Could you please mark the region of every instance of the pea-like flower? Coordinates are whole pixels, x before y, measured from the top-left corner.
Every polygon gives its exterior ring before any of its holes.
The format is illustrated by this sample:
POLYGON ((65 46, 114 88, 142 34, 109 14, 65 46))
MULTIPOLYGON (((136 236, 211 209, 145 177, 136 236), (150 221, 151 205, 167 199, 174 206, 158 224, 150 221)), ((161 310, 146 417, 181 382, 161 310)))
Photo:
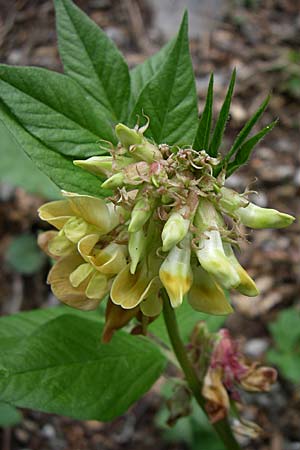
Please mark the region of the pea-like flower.
MULTIPOLYGON (((57 261, 49 273, 48 281, 58 299, 71 306, 85 310, 95 308, 107 293, 110 297, 108 316, 111 323, 116 323, 116 328, 138 314, 152 319, 160 313, 162 306, 160 294, 162 288, 166 289, 173 307, 179 307, 186 297, 195 310, 215 314, 227 314, 233 311, 223 290, 234 288, 248 296, 256 296, 258 291, 254 282, 238 262, 234 250, 242 237, 240 224, 253 228, 284 227, 293 222, 293 217, 271 209, 261 208, 249 202, 244 194, 240 194, 224 186, 225 176, 223 172, 215 174, 220 159, 210 157, 204 150, 197 151, 190 147, 173 147, 163 144, 157 145, 144 138, 145 127, 131 129, 119 123, 115 128, 119 143, 116 148, 111 147, 111 155, 92 157, 86 160, 74 161, 81 168, 106 179, 101 185, 113 192, 106 200, 85 195, 63 192, 64 200, 47 203, 39 209, 40 217, 55 227, 57 231, 49 231, 39 236, 40 246, 57 261), (132 310, 132 314, 125 311, 132 310)), ((114 326, 110 325, 106 338, 111 335, 114 326)))

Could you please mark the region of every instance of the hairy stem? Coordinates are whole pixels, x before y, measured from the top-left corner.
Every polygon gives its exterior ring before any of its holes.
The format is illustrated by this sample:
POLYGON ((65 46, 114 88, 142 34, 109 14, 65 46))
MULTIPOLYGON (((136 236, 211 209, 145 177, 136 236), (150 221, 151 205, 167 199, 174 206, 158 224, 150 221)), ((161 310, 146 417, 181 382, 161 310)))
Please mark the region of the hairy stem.
MULTIPOLYGON (((202 385, 189 359, 179 333, 179 331, 175 313, 171 305, 167 294, 164 289, 162 294, 164 306, 163 309, 164 320, 174 352, 185 375, 188 384, 198 404, 206 414, 204 406, 205 404, 205 400, 202 395, 202 385)), ((240 446, 236 440, 233 434, 227 419, 225 419, 213 424, 214 429, 228 450, 241 450, 240 446)))

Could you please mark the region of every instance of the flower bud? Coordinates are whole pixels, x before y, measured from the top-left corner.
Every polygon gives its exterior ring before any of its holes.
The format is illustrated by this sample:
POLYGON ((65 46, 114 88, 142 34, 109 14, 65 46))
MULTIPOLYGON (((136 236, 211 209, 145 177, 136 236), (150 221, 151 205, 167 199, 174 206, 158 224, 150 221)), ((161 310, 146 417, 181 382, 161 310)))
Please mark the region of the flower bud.
POLYGON ((149 163, 162 159, 162 156, 158 148, 153 144, 152 144, 144 138, 144 140, 142 144, 136 145, 131 146, 129 150, 131 155, 136 159, 141 161, 145 161, 149 163))
POLYGON ((129 233, 129 236, 128 249, 131 260, 130 266, 130 270, 131 274, 134 274, 137 266, 141 259, 145 251, 147 239, 142 229, 132 233, 129 233))
POLYGON ((234 213, 245 226, 256 229, 259 228, 282 228, 290 225, 296 219, 289 215, 270 208, 263 208, 258 206, 253 203, 249 202, 243 197, 233 190, 228 188, 222 187, 221 192, 222 195, 220 199, 220 203, 223 208, 230 213, 234 213))
POLYGON ((109 176, 113 170, 118 170, 125 167, 134 161, 127 157, 119 155, 115 157, 109 156, 97 156, 89 158, 86 160, 73 160, 74 165, 78 166, 96 175, 101 176, 109 176))
POLYGON ((258 295, 259 293, 255 283, 251 278, 243 267, 239 263, 235 256, 230 244, 224 243, 223 245, 225 254, 237 272, 240 278, 240 284, 236 288, 238 291, 247 296, 253 297, 258 295))
POLYGON ((162 250, 165 252, 169 251, 173 247, 181 241, 186 235, 189 229, 190 224, 189 220, 183 218, 181 214, 177 212, 173 212, 165 224, 162 233, 161 238, 162 236, 163 245, 162 250))
POLYGON ((204 199, 199 202, 195 217, 195 224, 197 228, 203 236, 199 240, 199 246, 196 252, 197 257, 203 269, 212 274, 221 285, 222 286, 228 289, 237 286, 240 282, 239 275, 225 254, 220 233, 218 230, 218 224, 219 220, 217 212, 212 204, 204 199))
POLYGON ((101 184, 101 187, 105 189, 114 189, 118 187, 122 187, 124 183, 124 174, 121 172, 114 174, 111 176, 101 184))
POLYGON ((124 125, 120 123, 118 124, 117 124, 115 128, 116 134, 119 140, 123 147, 124 147, 129 150, 129 147, 133 145, 137 145, 142 143, 144 138, 143 137, 142 133, 139 132, 134 129, 131 129, 124 125))
POLYGON ((150 204, 148 200, 144 198, 140 198, 136 203, 131 213, 131 219, 128 227, 128 231, 131 233, 135 232, 141 229, 151 216, 153 211, 153 209, 150 204))
POLYGON ((166 289, 173 307, 178 307, 183 302, 183 297, 189 290, 192 284, 193 278, 190 262, 191 253, 190 246, 190 237, 186 235, 186 238, 181 242, 181 246, 174 246, 161 266, 159 272, 160 279, 166 289))
POLYGON ((274 209, 260 207, 250 202, 247 207, 238 208, 235 212, 236 214, 244 225, 255 229, 258 228, 281 228, 286 227, 293 223, 295 219, 294 217, 285 213, 282 213, 274 209))
POLYGON ((113 157, 111 156, 94 156, 96 157, 92 157, 85 160, 75 160, 74 159, 73 164, 86 170, 93 174, 103 176, 108 176, 108 174, 112 172, 112 167, 113 157))

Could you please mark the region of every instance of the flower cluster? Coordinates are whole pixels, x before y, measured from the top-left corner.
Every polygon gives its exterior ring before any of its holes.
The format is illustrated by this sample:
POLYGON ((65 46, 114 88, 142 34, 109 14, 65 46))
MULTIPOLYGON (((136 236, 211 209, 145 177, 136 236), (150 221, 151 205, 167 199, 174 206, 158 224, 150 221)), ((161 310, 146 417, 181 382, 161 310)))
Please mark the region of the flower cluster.
MULTIPOLYGON (((277 371, 270 367, 261 366, 256 362, 249 362, 242 354, 236 341, 232 339, 227 329, 221 329, 218 333, 212 334, 208 332, 205 323, 200 323, 196 326, 192 335, 190 347, 190 354, 197 371, 203 382, 202 394, 206 401, 206 410, 212 423, 217 422, 228 416, 232 402, 242 403, 242 391, 255 392, 268 392, 276 381, 277 377, 277 371)), ((238 426, 238 432, 245 434, 250 434, 254 436, 259 429, 256 425, 249 422, 245 422, 241 419, 238 426)))
POLYGON ((241 238, 240 223, 252 228, 283 227, 288 225, 294 220, 291 216, 271 209, 261 208, 248 201, 246 197, 224 186, 226 174, 216 170, 221 160, 209 156, 205 150, 197 151, 190 147, 171 147, 165 144, 155 145, 144 137, 145 128, 131 129, 119 123, 115 128, 119 143, 117 147, 111 146, 110 156, 99 156, 73 162, 80 167, 106 179, 101 185, 113 193, 105 200, 85 195, 63 192, 65 199, 43 205, 39 211, 40 217, 54 226, 57 230, 44 233, 39 238, 40 246, 57 261, 49 273, 48 280, 55 295, 63 302, 74 307, 87 310, 95 308, 106 294, 110 295, 107 321, 111 323, 111 330, 127 323, 133 316, 153 318, 161 312, 162 302, 159 294, 162 287, 166 289, 173 307, 180 306, 185 295, 195 310, 215 314, 226 314, 232 311, 223 290, 233 288, 248 296, 254 296, 258 293, 254 282, 240 265, 232 248, 241 238))

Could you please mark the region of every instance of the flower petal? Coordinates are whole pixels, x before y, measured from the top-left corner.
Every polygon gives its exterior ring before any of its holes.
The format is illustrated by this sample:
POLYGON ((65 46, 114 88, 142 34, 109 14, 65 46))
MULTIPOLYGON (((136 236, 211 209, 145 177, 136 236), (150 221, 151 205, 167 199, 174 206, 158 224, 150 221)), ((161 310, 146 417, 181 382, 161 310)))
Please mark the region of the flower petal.
POLYGON ((239 275, 240 281, 239 285, 235 287, 238 291, 247 296, 253 297, 258 295, 259 293, 255 283, 245 270, 239 263, 235 256, 230 244, 224 243, 224 250, 227 257, 239 275))
POLYGON ((140 307, 141 310, 144 315, 149 317, 153 317, 157 316, 161 313, 163 305, 162 304, 162 300, 159 296, 157 292, 156 292, 146 297, 148 298, 141 302, 140 307))
POLYGON ((62 302, 72 307, 83 310, 89 310, 96 309, 100 300, 88 299, 85 294, 85 291, 87 283, 83 283, 79 288, 74 288, 70 282, 69 276, 78 266, 84 262, 82 258, 78 255, 70 255, 58 261, 52 268, 49 273, 47 282, 50 284, 54 295, 62 302))
POLYGON ((195 310, 198 311, 210 314, 221 315, 226 315, 233 312, 233 309, 227 300, 223 290, 215 281, 212 276, 200 267, 198 267, 192 271, 194 271, 194 281, 188 295, 188 301, 195 310))
POLYGON ((116 277, 112 285, 111 292, 111 298, 114 303, 121 306, 125 309, 130 309, 136 307, 140 303, 157 288, 158 277, 150 279, 148 275, 146 265, 140 263, 134 275, 130 273, 130 264, 128 264, 116 277))
POLYGON ((56 201, 50 202, 41 206, 38 210, 39 217, 44 220, 56 227, 57 229, 61 229, 71 216, 74 216, 74 213, 70 205, 67 200, 60 200, 56 201))
POLYGON ((85 291, 87 297, 90 299, 98 300, 98 301, 102 300, 104 296, 108 293, 109 289, 109 282, 108 278, 104 275, 100 273, 95 271, 91 278, 85 291))

